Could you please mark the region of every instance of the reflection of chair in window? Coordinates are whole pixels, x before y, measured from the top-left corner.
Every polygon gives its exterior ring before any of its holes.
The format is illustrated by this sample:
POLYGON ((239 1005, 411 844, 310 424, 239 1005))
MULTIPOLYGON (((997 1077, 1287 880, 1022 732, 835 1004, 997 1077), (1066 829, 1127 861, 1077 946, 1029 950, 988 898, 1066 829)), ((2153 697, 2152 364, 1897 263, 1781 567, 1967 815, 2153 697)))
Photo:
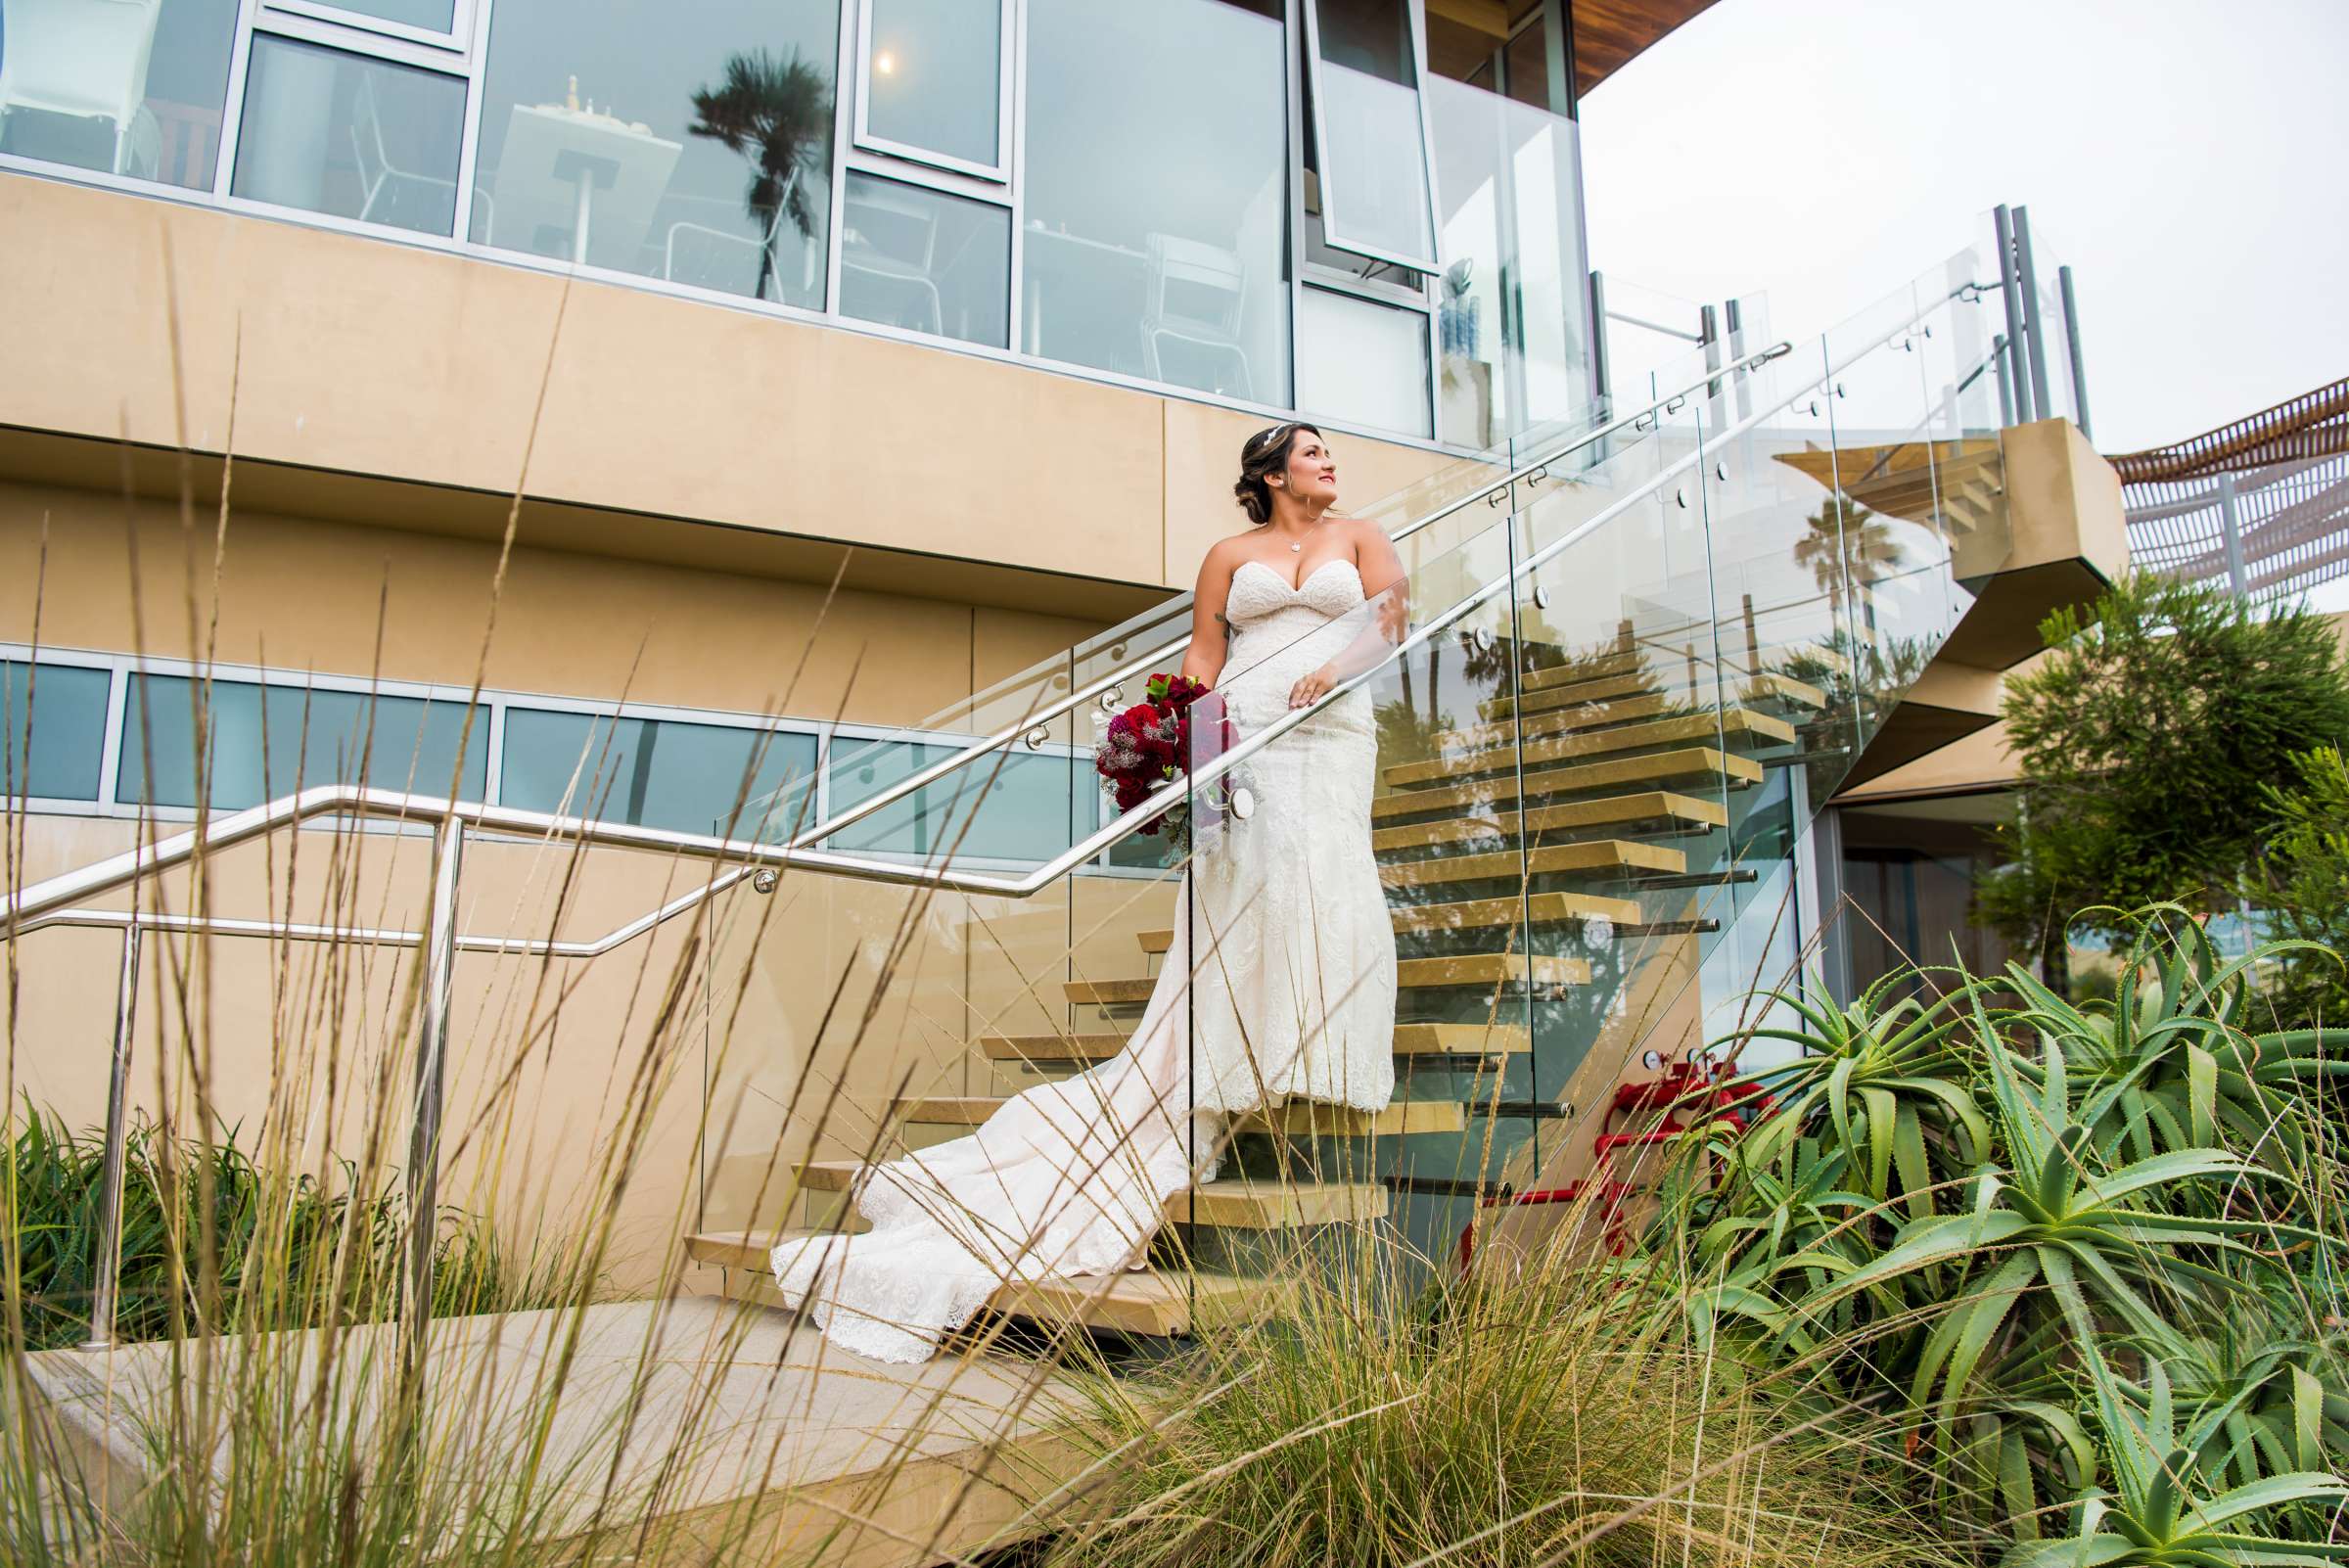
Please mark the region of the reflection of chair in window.
POLYGON ((127 143, 143 102, 161 0, 6 0, 0 20, 0 122, 14 112, 27 110, 110 121, 115 142, 110 171, 123 172, 127 143))
POLYGON ((905 285, 927 298, 927 332, 943 336, 943 301, 935 280, 938 212, 935 207, 873 182, 852 182, 844 201, 843 274, 859 273, 905 285))
POLYGON ((776 199, 773 215, 764 235, 759 240, 686 220, 671 222, 667 233, 663 276, 668 280, 753 294, 756 298, 779 298, 780 259, 776 250, 785 225, 792 222, 789 207, 801 174, 796 167, 787 176, 776 199), (719 265, 707 259, 713 254, 723 255, 747 252, 760 262, 752 291, 744 291, 725 282, 719 265), (685 238, 686 266, 682 276, 679 270, 679 238, 685 238), (697 265, 693 255, 699 250, 704 257, 697 265))
POLYGON ((1240 257, 1228 250, 1154 231, 1147 239, 1148 267, 1142 332, 1145 365, 1152 380, 1168 381, 1160 359, 1160 344, 1168 338, 1201 347, 1231 361, 1236 374, 1236 387, 1218 384, 1209 390, 1252 397, 1248 358, 1238 334, 1245 300, 1246 266, 1240 257))
MULTIPOLYGON (((401 169, 392 161, 385 138, 375 94, 373 72, 361 70, 350 115, 349 132, 362 192, 361 207, 355 215, 361 220, 399 222, 395 215, 402 191, 444 192, 455 193, 455 180, 401 169)), ((488 191, 477 188, 484 224, 494 219, 494 203, 488 191)), ((427 207, 426 216, 438 218, 438 207, 427 207)))

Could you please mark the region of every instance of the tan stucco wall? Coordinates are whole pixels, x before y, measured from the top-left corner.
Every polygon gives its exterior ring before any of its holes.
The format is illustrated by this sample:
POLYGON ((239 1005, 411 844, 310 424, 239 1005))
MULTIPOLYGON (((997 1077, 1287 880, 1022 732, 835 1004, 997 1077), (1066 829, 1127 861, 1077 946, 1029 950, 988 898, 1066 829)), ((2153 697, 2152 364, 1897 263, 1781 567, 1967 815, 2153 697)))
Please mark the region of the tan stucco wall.
MULTIPOLYGON (((1239 444, 1263 417, 962 353, 377 240, 0 173, 0 335, 9 362, 0 382, 0 426, 218 452, 231 440, 240 458, 505 495, 517 486, 547 500, 1137 583, 1187 586, 1206 542, 1240 526, 1228 489, 1239 444)), ((1351 436, 1340 444, 1342 490, 1363 505, 1447 464, 1441 453, 1351 436)))

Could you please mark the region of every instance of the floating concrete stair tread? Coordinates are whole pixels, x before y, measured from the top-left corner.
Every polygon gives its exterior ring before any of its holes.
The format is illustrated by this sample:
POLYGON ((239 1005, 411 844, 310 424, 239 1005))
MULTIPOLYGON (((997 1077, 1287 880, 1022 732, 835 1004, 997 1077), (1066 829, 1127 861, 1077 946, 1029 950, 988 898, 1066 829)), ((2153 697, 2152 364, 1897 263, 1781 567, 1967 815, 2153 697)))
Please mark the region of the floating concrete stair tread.
MULTIPOLYGON (((1233 1130, 1243 1132, 1317 1133, 1334 1136, 1360 1136, 1460 1131, 1466 1127, 1465 1112, 1458 1102, 1435 1100, 1399 1100, 1376 1112, 1307 1100, 1292 1100, 1270 1110, 1259 1110, 1238 1119, 1233 1130)), ((1001 1096, 930 1096, 897 1100, 892 1110, 904 1122, 976 1128, 1005 1102, 1001 1096)))
MULTIPOLYGON (((1050 1280, 1010 1282, 999 1288, 987 1305, 995 1314, 1049 1322, 1081 1321, 1088 1327, 1137 1335, 1170 1336, 1190 1332, 1195 1307, 1199 1319, 1219 1321, 1264 1314, 1295 1289, 1294 1283, 1226 1273, 1142 1270, 1050 1280)), ((796 1231, 697 1233, 686 1238, 687 1257, 705 1265, 751 1271, 772 1291, 766 1276, 768 1255, 779 1241, 820 1232, 796 1231)))
MULTIPOLYGON (((1422 1023, 1398 1025, 1394 1034, 1393 1054, 1405 1058, 1422 1055, 1490 1057, 1513 1053, 1522 1054, 1528 1047, 1524 1030, 1501 1026, 1422 1023)), ((987 1037, 981 1041, 983 1054, 990 1060, 1020 1062, 1104 1061, 1123 1049, 1128 1037, 1112 1033, 1064 1036, 987 1037)))
MULTIPOLYGON (((1524 901, 1514 898, 1496 898, 1445 903, 1392 906, 1392 923, 1398 935, 1422 935, 1513 925, 1528 917, 1535 925, 1601 919, 1620 925, 1636 925, 1644 918, 1636 900, 1583 894, 1552 892, 1533 895, 1530 916, 1524 901)), ((1160 954, 1170 949, 1172 929, 1137 932, 1137 942, 1145 953, 1160 954)))
MULTIPOLYGON (((1708 746, 1696 746, 1550 769, 1526 775, 1522 783, 1529 796, 1582 793, 1622 785, 1686 779, 1725 780, 1740 786, 1760 781, 1764 768, 1756 761, 1708 746)), ((1422 815, 1441 810, 1505 803, 1517 799, 1519 781, 1512 772, 1461 785, 1394 791, 1373 800, 1373 820, 1402 815, 1422 815)))
MULTIPOLYGON (((1525 954, 1484 953, 1405 959, 1398 966, 1398 984, 1405 989, 1427 989, 1527 981, 1547 985, 1581 985, 1589 982, 1589 966, 1584 960, 1543 958, 1529 965, 1525 954)), ((1147 1002, 1157 983, 1153 976, 1112 980, 1063 982, 1066 999, 1078 1005, 1128 1005, 1147 1002)), ((1640 863, 1638 869, 1655 870, 1667 867, 1640 863)), ((1684 869, 1684 859, 1669 869, 1684 869)))
POLYGON ((1589 843, 1540 848, 1522 853, 1513 851, 1383 864, 1380 875, 1388 887, 1426 885, 1447 882, 1516 878, 1523 874, 1657 872, 1678 875, 1688 869, 1684 853, 1665 846, 1619 840, 1603 840, 1589 843))
POLYGON ((1381 781, 1390 786, 1406 786, 1425 781, 1472 775, 1621 751, 1705 741, 1716 736, 1749 736, 1769 743, 1791 744, 1795 738, 1794 727, 1776 716, 1735 707, 1719 713, 1677 716, 1544 739, 1519 745, 1498 746, 1455 757, 1382 768, 1381 781))
POLYGON ((1532 715, 1521 721, 1505 720, 1435 734, 1432 744, 1450 751, 1484 749, 1511 739, 1521 730, 1531 737, 1598 729, 1631 722, 1685 715, 1693 716, 1705 707, 1675 693, 1652 693, 1605 701, 1563 705, 1532 715))
POLYGON ((1597 680, 1636 674, 1642 670, 1647 654, 1644 650, 1634 649, 1567 662, 1563 665, 1532 672, 1522 677, 1520 684, 1523 689, 1536 690, 1586 683, 1597 680))
MULTIPOLYGON (((1173 1195, 1165 1212, 1168 1220, 1226 1228, 1271 1229, 1324 1223, 1340 1220, 1377 1218, 1388 1212, 1385 1186, 1365 1183, 1254 1182, 1243 1176, 1213 1181, 1173 1195)), ((853 1160, 808 1161, 800 1167, 801 1186, 809 1191, 849 1191, 865 1162, 853 1160)))
POLYGON ((1479 713, 1490 719, 1508 716, 1521 703, 1527 712, 1537 712, 1588 702, 1598 702, 1650 694, 1658 682, 1656 674, 1643 670, 1535 689, 1529 677, 1523 685, 1524 695, 1518 698, 1503 697, 1479 702, 1479 713))
POLYGON ((1455 843, 1486 837, 1530 831, 1538 835, 1567 829, 1642 822, 1670 822, 1706 827, 1726 827, 1728 813, 1721 804, 1668 791, 1647 791, 1631 795, 1575 802, 1538 808, 1521 816, 1516 811, 1498 812, 1488 818, 1467 817, 1424 822, 1375 830, 1371 838, 1375 852, 1455 843))
POLYGON ((1166 1211, 1168 1221, 1230 1229, 1265 1229, 1287 1228, 1382 1218, 1389 1212, 1389 1194, 1384 1184, 1250 1181, 1244 1177, 1213 1181, 1172 1196, 1166 1211))

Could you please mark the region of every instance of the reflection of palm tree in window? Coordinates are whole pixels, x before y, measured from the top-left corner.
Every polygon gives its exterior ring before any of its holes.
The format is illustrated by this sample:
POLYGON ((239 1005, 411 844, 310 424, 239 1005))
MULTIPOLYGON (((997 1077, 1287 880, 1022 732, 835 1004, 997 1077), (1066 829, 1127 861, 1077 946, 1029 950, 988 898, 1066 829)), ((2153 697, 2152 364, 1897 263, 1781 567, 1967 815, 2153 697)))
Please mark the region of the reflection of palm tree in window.
POLYGON ((775 264, 774 241, 786 216, 804 239, 814 237, 817 216, 807 192, 806 173, 829 167, 833 109, 825 73, 800 59, 796 49, 781 60, 763 50, 727 55, 722 85, 697 89, 691 98, 697 115, 687 132, 713 140, 753 161, 744 204, 761 232, 760 272, 753 297, 762 299, 775 264))
POLYGON ((1872 586, 1890 576, 1888 568, 1899 559, 1899 548, 1881 518, 1846 498, 1828 497, 1819 513, 1806 519, 1806 533, 1793 544, 1793 564, 1810 569, 1820 595, 1832 605, 1848 595, 1872 622, 1872 586))

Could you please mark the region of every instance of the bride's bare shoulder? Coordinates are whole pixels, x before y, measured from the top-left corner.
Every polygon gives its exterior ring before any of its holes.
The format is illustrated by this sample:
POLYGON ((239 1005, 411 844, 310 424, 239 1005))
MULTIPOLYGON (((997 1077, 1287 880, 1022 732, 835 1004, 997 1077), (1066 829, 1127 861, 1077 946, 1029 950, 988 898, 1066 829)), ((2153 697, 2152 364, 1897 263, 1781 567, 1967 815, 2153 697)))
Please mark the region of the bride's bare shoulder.
POLYGON ((1228 574, 1249 557, 1253 530, 1221 538, 1210 546, 1203 559, 1201 569, 1203 575, 1213 572, 1228 574))

